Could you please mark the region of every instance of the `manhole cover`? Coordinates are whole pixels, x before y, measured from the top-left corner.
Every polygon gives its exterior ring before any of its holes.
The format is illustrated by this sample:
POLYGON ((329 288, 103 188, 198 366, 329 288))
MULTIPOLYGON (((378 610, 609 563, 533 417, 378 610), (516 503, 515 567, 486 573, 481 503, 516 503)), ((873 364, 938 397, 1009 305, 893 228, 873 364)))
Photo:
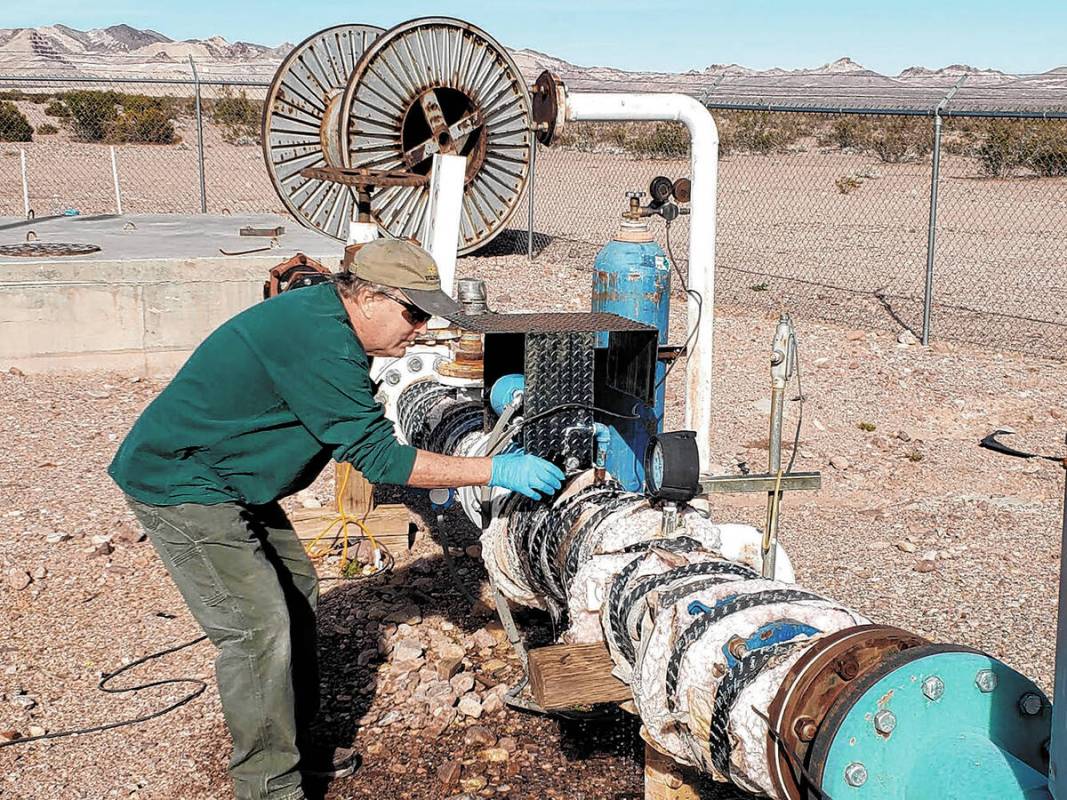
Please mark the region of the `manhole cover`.
POLYGON ((99 251, 100 247, 92 244, 68 243, 31 242, 16 244, 0 245, 0 256, 17 257, 55 257, 62 256, 83 255, 99 251))

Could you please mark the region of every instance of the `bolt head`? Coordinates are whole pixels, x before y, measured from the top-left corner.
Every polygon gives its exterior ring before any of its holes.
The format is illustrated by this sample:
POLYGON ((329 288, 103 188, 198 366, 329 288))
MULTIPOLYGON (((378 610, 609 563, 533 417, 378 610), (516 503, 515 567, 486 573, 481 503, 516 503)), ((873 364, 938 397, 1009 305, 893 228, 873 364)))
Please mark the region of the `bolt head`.
POLYGON ((895 729, 897 722, 895 715, 886 708, 877 712, 874 717, 874 725, 876 730, 880 733, 885 734, 889 734, 895 729))
POLYGON ((923 681, 922 688, 923 695, 932 701, 936 701, 940 699, 944 692, 944 683, 938 676, 930 676, 923 681))
POLYGON ((868 778, 868 774, 864 765, 859 762, 852 762, 845 768, 844 775, 846 783, 852 787, 859 787, 865 784, 868 778))
POLYGON ((399 372, 395 370, 389 370, 384 377, 385 382, 393 386, 398 385, 401 379, 401 376, 399 372))
POLYGON ((998 678, 995 672, 989 669, 983 669, 978 671, 975 683, 982 693, 989 693, 994 691, 998 685, 998 678))
POLYGON ((1026 716, 1036 716, 1042 713, 1044 703, 1040 695, 1034 692, 1026 692, 1020 698, 1018 703, 1021 713, 1026 716))
POLYGON ((409 359, 408 362, 408 366, 411 371, 416 373, 421 371, 423 367, 423 362, 421 358, 416 356, 409 359))

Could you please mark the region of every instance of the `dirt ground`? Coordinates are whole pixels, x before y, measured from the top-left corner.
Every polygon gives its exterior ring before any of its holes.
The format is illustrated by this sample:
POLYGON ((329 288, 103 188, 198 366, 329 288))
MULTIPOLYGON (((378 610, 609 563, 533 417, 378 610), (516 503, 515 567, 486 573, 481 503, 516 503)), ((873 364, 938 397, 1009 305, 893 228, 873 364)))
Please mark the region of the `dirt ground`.
MULTIPOLYGON (((1013 427, 1017 446, 1060 454, 1067 423, 1063 362, 961 345, 901 346, 895 329, 879 333, 804 321, 798 324, 804 413, 796 468, 823 471, 823 490, 786 496, 781 535, 802 584, 843 601, 877 621, 903 626, 933 639, 984 648, 1051 690, 1063 470, 1052 462, 1011 459, 976 447, 980 438, 996 427, 1013 427)), ((0 363, 0 406, 5 454, 0 466, 0 561, 4 576, 0 600, 0 732, 54 731, 109 722, 152 712, 183 695, 187 686, 166 686, 129 696, 102 694, 95 687, 103 671, 196 636, 198 631, 148 542, 137 542, 138 531, 105 470, 122 436, 166 381, 109 374, 38 376, 13 374, 0 363)), ((385 492, 408 503, 423 530, 413 551, 400 555, 394 574, 380 581, 325 583, 319 625, 324 672, 325 726, 339 739, 361 750, 364 766, 326 790, 327 799, 382 797, 640 798, 640 748, 633 720, 621 714, 588 723, 542 719, 502 707, 501 694, 520 677, 518 663, 489 616, 463 599, 446 575, 424 496, 415 492, 385 492), (468 710, 435 715, 431 691, 454 692, 468 710), (461 654, 460 672, 444 685, 440 671, 447 653, 461 654)), ((200 800, 231 797, 225 770, 229 746, 214 685, 211 646, 201 643, 136 671, 129 682, 183 675, 208 681, 205 694, 166 716, 115 731, 0 749, 0 796, 10 798, 200 800)), ((729 301, 716 312, 713 470, 734 473, 742 460, 758 471, 766 466, 768 356, 776 316, 729 301)), ((589 290, 589 261, 545 251, 532 272, 520 256, 463 258, 459 271, 488 279, 491 304, 499 309, 583 310, 589 290)), ((712 504, 717 520, 762 522, 760 502, 733 498, 712 504)), ((484 592, 484 575, 475 549, 455 551, 465 585, 484 592)), ((446 531, 456 546, 472 545, 478 532, 457 514, 449 514, 446 531)), ((332 470, 289 507, 330 502, 332 470)), ((681 366, 669 383, 669 428, 680 426, 681 366)), ((789 392, 786 429, 791 435, 799 410, 797 384, 789 392)), ((682 341, 685 303, 676 299, 672 341, 682 341)), ((543 635, 542 620, 526 615, 523 623, 543 635)))

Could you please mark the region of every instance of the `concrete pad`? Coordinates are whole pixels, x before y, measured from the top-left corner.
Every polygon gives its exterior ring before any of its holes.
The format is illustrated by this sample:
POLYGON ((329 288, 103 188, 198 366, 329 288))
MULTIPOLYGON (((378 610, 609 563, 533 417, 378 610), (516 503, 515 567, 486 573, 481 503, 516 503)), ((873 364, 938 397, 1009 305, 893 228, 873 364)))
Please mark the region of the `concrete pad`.
POLYGON ((291 219, 272 215, 211 216, 207 215, 109 215, 93 217, 64 217, 27 221, 0 217, 0 244, 24 243, 27 231, 34 230, 38 242, 91 243, 102 247, 99 252, 78 256, 43 258, 0 257, 0 368, 16 367, 28 372, 59 372, 110 369, 131 374, 171 374, 206 335, 226 319, 262 299, 262 287, 270 268, 300 252, 336 270, 343 252, 343 244, 301 226, 291 219), (238 256, 222 256, 218 250, 246 250, 268 246, 269 238, 239 236, 240 227, 286 227, 277 248, 238 256))

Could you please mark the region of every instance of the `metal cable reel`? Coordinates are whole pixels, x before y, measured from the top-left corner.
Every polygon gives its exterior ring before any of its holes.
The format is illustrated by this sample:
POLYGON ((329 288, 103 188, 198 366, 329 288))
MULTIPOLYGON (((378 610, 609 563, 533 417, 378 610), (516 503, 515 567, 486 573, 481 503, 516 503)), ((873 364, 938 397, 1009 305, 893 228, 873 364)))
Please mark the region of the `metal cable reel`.
POLYGON ((336 130, 340 127, 338 119, 345 88, 360 58, 370 44, 384 32, 381 28, 365 25, 342 25, 323 30, 305 39, 283 60, 271 83, 264 106, 262 145, 268 173, 285 207, 301 223, 342 241, 346 240, 357 194, 348 186, 300 173, 307 168, 344 166, 336 130))
MULTIPOLYGON (((479 28, 458 19, 431 17, 404 22, 376 39, 362 56, 348 82, 339 110, 341 156, 344 167, 383 170, 401 169, 428 176, 434 153, 457 154, 468 158, 457 253, 466 254, 487 243, 502 230, 516 208, 528 178, 531 137, 531 103, 529 91, 515 63, 504 48, 479 28)), ((380 228, 395 237, 418 237, 430 206, 428 185, 384 187, 375 198, 374 217, 380 228)))

